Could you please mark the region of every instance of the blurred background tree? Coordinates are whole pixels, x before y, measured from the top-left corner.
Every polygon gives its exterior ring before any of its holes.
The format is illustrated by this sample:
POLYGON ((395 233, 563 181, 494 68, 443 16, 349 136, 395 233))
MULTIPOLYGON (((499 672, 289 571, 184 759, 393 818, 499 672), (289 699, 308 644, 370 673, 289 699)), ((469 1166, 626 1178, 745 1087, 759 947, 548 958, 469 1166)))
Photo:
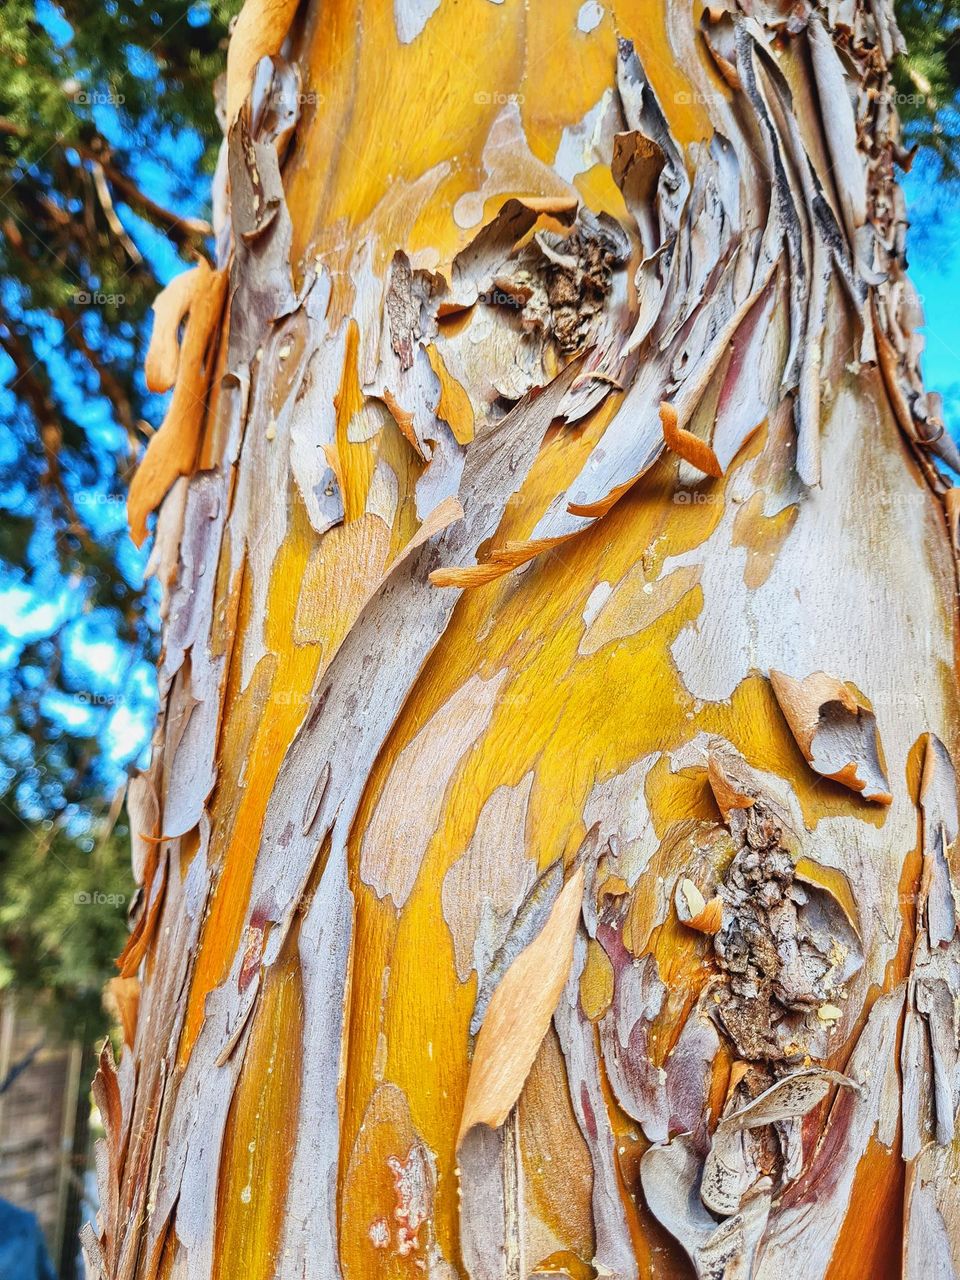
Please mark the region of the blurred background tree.
POLYGON ((946 177, 953 180, 960 174, 960 108, 957 95, 960 88, 960 4, 955 0, 896 0, 897 19, 909 53, 899 59, 895 70, 898 92, 898 106, 906 146, 916 148, 919 164, 930 169, 930 180, 946 177))
POLYGON ((126 912, 133 889, 126 827, 118 826, 96 838, 90 835, 74 835, 49 819, 34 828, 22 828, 9 808, 0 809, 0 840, 4 852, 0 914, 0 988, 11 986, 28 1000, 33 1017, 55 1039, 91 1039, 108 1028, 102 995, 113 957, 120 953, 127 936, 126 912))
POLYGON ((151 302, 164 283, 209 247, 208 192, 221 134, 213 111, 213 83, 224 67, 228 25, 241 0, 189 4, 179 0, 114 0, 93 4, 4 0, 0 13, 0 611, 0 984, 39 990, 66 1032, 104 1026, 98 993, 125 936, 123 905, 132 890, 125 831, 110 806, 148 737, 154 710, 152 613, 144 607, 143 558, 127 539, 124 500, 131 469, 163 407, 141 377, 151 302))

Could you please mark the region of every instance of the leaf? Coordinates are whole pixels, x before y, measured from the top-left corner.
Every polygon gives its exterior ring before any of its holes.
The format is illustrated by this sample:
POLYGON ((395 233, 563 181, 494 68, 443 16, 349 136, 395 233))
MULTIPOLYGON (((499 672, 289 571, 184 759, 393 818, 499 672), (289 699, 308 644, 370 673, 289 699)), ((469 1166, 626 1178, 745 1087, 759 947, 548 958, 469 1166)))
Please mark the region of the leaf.
POLYGON ((574 940, 583 896, 584 868, 581 864, 562 889, 541 932, 519 955, 494 993, 478 1037, 467 1087, 457 1145, 476 1124, 500 1127, 517 1100, 549 1025, 572 965, 574 940))

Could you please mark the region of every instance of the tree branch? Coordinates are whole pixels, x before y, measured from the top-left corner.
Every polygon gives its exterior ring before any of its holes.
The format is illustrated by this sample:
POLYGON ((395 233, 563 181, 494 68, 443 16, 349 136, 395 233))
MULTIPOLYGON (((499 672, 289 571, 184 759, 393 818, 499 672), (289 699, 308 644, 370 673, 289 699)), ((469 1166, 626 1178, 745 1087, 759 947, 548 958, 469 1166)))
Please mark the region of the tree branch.
MULTIPOLYGON (((101 135, 96 134, 92 144, 58 136, 55 143, 63 149, 71 148, 90 164, 100 166, 103 175, 123 200, 157 227, 181 249, 196 249, 197 242, 212 236, 212 227, 203 219, 179 216, 149 196, 116 164, 111 147, 101 135)), ((27 129, 9 118, 0 117, 0 136, 24 138, 29 135, 27 129)))
POLYGON ((119 170, 110 158, 109 149, 105 154, 85 145, 73 143, 74 147, 83 158, 100 167, 104 176, 126 202, 137 211, 143 214, 182 249, 196 248, 198 242, 212 235, 212 227, 205 220, 180 217, 145 194, 128 175, 119 170))

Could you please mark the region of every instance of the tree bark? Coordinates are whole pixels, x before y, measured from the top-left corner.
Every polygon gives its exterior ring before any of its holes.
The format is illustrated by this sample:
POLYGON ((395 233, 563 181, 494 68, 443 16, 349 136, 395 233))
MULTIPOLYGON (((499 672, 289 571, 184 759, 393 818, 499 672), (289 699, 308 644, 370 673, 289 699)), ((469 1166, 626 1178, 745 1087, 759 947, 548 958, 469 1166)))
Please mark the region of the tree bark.
POLYGON ((900 42, 887 0, 731 6, 415 1, 247 2, 228 61, 225 158, 218 175, 218 273, 198 270, 159 299, 148 378, 177 392, 130 495, 134 530, 163 492, 152 563, 166 594, 161 710, 150 768, 129 791, 135 870, 143 889, 121 973, 142 983, 118 1069, 105 1052, 95 1087, 106 1124, 100 1224, 85 1237, 94 1276, 221 1278, 511 1277, 946 1277, 960 1273, 956 898, 956 502, 940 466, 960 463, 919 377, 919 306, 906 277, 897 126, 888 68, 900 42))

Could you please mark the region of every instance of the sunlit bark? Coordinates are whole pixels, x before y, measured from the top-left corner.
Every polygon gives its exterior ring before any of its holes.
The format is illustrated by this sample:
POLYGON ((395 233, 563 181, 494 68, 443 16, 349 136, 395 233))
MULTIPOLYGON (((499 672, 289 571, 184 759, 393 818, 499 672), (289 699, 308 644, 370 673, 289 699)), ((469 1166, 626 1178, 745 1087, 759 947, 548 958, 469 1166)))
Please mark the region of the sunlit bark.
POLYGON ((925 1277, 959 1272, 956 1007, 960 953, 950 862, 957 834, 954 501, 941 465, 960 463, 919 380, 919 310, 904 274, 902 197, 892 181, 897 132, 887 68, 900 40, 885 2, 705 9, 673 3, 320 0, 308 6, 249 0, 230 57, 225 116, 231 123, 216 193, 220 277, 202 271, 158 302, 150 378, 177 392, 131 495, 131 526, 138 533, 163 491, 152 563, 166 590, 161 713, 150 771, 131 786, 134 863, 144 892, 122 970, 142 983, 119 1068, 104 1057, 96 1087, 107 1124, 100 1227, 86 1240, 93 1274, 113 1277, 471 1277, 925 1277))

